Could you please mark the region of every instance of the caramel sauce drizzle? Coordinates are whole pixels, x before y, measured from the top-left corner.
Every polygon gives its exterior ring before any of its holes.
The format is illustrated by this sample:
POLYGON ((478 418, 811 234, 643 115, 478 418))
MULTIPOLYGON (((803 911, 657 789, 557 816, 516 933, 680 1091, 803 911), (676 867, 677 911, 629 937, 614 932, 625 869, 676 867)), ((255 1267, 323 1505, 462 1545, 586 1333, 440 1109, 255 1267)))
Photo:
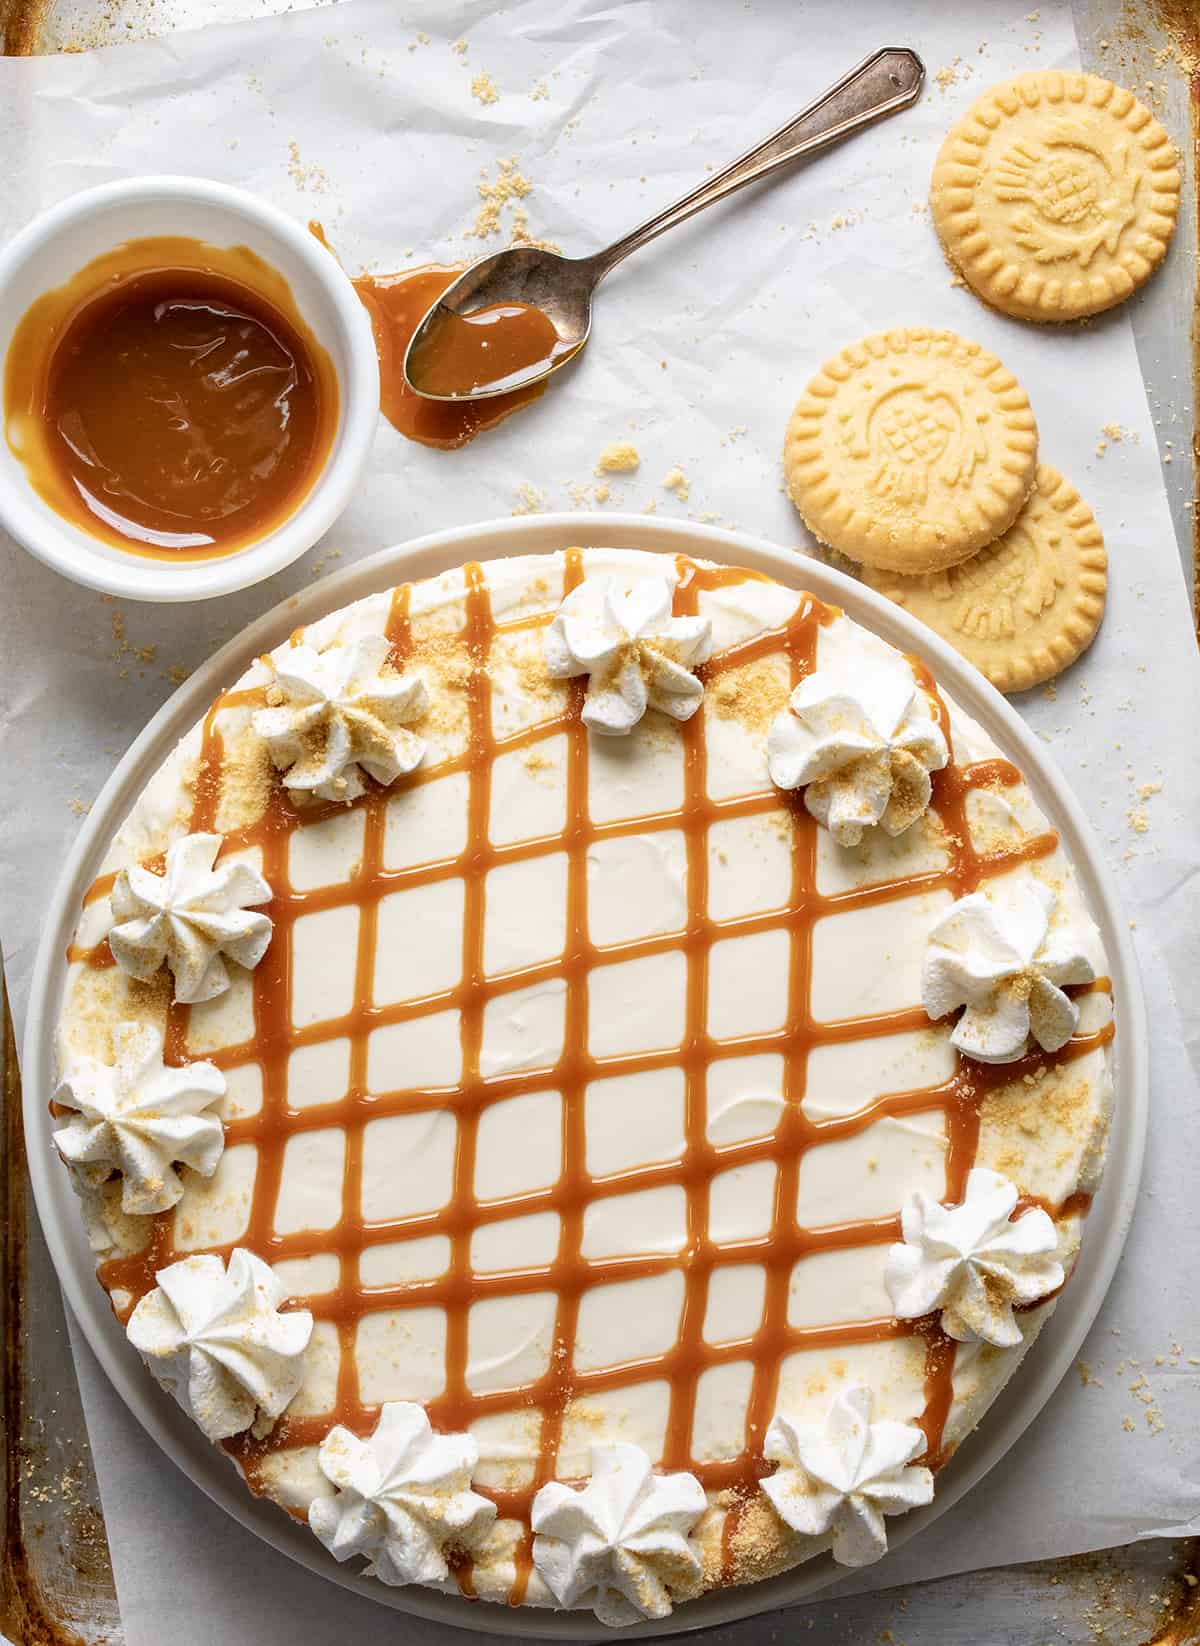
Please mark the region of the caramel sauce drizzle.
MULTIPOLYGON (((359 1393, 354 1340, 362 1318, 375 1310, 438 1306, 446 1319, 444 1387, 426 1406, 435 1429, 463 1432, 486 1413, 532 1409, 541 1415, 532 1479, 517 1488, 482 1487, 505 1516, 525 1523, 509 1602, 521 1603, 533 1567, 529 1510, 537 1488, 556 1474, 565 1421, 574 1400, 635 1383, 666 1380, 671 1390, 661 1467, 689 1470, 728 1505, 723 1534, 727 1577, 740 1513, 768 1469, 761 1451, 789 1354, 913 1336, 924 1339, 926 1462, 944 1462, 943 1429, 951 1404, 955 1347, 933 1316, 916 1322, 884 1318, 818 1327, 788 1324, 792 1268, 808 1254, 899 1239, 899 1215, 810 1228, 799 1223, 797 1190, 802 1159, 809 1148, 857 1134, 883 1117, 943 1111, 946 1130, 946 1202, 959 1202, 976 1156, 982 1098, 1032 1070, 1070 1062, 1109 1042, 1113 1025, 995 1068, 963 1059, 943 1086, 888 1094, 850 1115, 812 1121, 802 1111, 808 1054, 814 1047, 929 1027, 921 1007, 829 1022, 814 1020, 809 1007, 813 928, 821 916, 941 889, 961 897, 996 875, 1054 852, 1057 834, 1044 832, 1003 851, 979 852, 972 843, 965 809, 972 790, 1019 783, 1018 769, 1000 758, 934 773, 932 806, 945 832, 946 867, 829 895, 816 891, 817 827, 798 794, 762 793, 723 800, 709 798, 703 713, 682 724, 685 793, 679 808, 616 823, 595 823, 588 811, 589 734, 580 717, 586 682, 572 680, 563 712, 503 739, 492 730, 489 656, 497 632, 483 571, 473 563, 465 571, 463 643, 473 664, 467 689, 468 739, 464 753, 408 777, 414 786, 462 771, 468 778, 467 844, 457 857, 392 871, 382 866, 389 792, 373 784, 355 803, 366 821, 361 866, 351 883, 300 893, 288 879, 289 840, 296 827, 345 811, 337 803, 296 809, 279 783, 261 820, 225 834, 226 849, 258 846, 272 891, 273 940, 252 978, 255 1032, 248 1042, 207 1054, 223 1070, 257 1063, 264 1088, 259 1112, 225 1122, 228 1143, 253 1141, 258 1163, 247 1224, 236 1241, 272 1262, 335 1252, 341 1267, 337 1289, 295 1301, 336 1328, 341 1356, 333 1412, 283 1417, 265 1441, 245 1434, 225 1443, 254 1490, 263 1490, 262 1463, 275 1450, 319 1444, 334 1421, 369 1435, 379 1414, 359 1393), (599 948, 590 941, 587 917, 587 849, 600 839, 669 828, 684 833, 687 862, 687 916, 682 931, 599 948), (462 977, 453 988, 389 1006, 373 1002, 379 901, 396 890, 453 877, 465 881, 462 977), (586 1168, 585 1090, 599 1075, 682 1068, 685 1080, 685 1147, 680 1158, 592 1179, 586 1168), (369 1119, 416 1110, 446 1110, 456 1118, 457 1144, 450 1199, 440 1211, 366 1224, 361 1211, 363 1128, 369 1119), (681 951, 687 964, 685 1034, 678 1047, 599 1060, 587 1048, 588 977, 601 962, 681 951), (484 976, 485 879, 493 867, 550 851, 567 855, 566 944, 560 958, 497 977, 484 976), (595 1285, 672 1272, 684 1274, 684 1297, 674 1346, 643 1361, 583 1370, 573 1363, 580 1300, 595 1285), (562 1093, 562 1166, 556 1182, 542 1190, 480 1203, 474 1190, 480 1116, 498 1100, 551 1088, 562 1093), (708 832, 718 820, 782 810, 791 820, 791 889, 784 909, 717 921, 708 914, 708 832), (708 1036, 708 956, 717 940, 765 930, 785 930, 791 951, 785 1026, 729 1043, 708 1036), (475 1392, 468 1383, 468 1311, 478 1300, 549 1291, 557 1298, 546 1372, 520 1387, 475 1392), (353 1007, 345 1015, 298 1029, 291 1022, 292 930, 300 915, 350 903, 360 910, 353 1007), (499 846, 488 838, 492 776, 499 755, 559 736, 566 738, 566 823, 561 833, 499 846), (485 1079, 479 1071, 484 1009, 501 995, 551 976, 565 980, 564 1048, 556 1067, 485 1079), (372 1092, 367 1085, 367 1041, 375 1028, 449 1008, 460 1012, 461 1078, 453 1088, 372 1092), (687 1195, 686 1241, 678 1254, 586 1258, 582 1249, 585 1210, 593 1200, 663 1184, 680 1185, 687 1195), (340 1126, 346 1139, 341 1222, 332 1230, 276 1234, 274 1218, 286 1142, 301 1131, 340 1126), (783 1055, 785 1107, 773 1133, 719 1146, 707 1137, 707 1071, 720 1058, 767 1051, 783 1055), (734 1457, 697 1459, 692 1434, 698 1382, 708 1369, 737 1361, 753 1366, 742 1450, 734 1457), (773 1216, 767 1235, 718 1244, 708 1233, 709 1188, 716 1173, 757 1160, 775 1165, 773 1216), (517 1271, 475 1274, 469 1256, 474 1230, 505 1218, 545 1210, 557 1212, 561 1236, 554 1260, 517 1271), (713 1269, 737 1261, 759 1265, 767 1277, 760 1325, 743 1340, 710 1344, 702 1334, 713 1269), (440 1277, 368 1288, 358 1279, 358 1257, 373 1244, 431 1234, 448 1237, 450 1261, 440 1277), (287 1064, 296 1048, 343 1037, 351 1046, 349 1088, 342 1099, 297 1110, 287 1106, 287 1064)), ((784 651, 794 684, 814 668, 819 629, 839 613, 805 594, 789 623, 720 653, 698 672, 707 683, 730 669, 784 651)), ((218 718, 221 708, 262 702, 261 689, 241 689, 216 700, 204 723, 190 830, 210 830, 217 814, 224 756, 218 718)), ((146 1251, 100 1264, 100 1283, 130 1296, 123 1317, 176 1257, 172 1216, 161 1216, 146 1251)), ((675 610, 696 613, 701 593, 745 580, 751 573, 679 559, 675 610)), ((407 585, 394 592, 387 629, 393 666, 401 670, 412 650, 407 585)), ((167 1022, 166 1061, 186 1062, 189 1007, 172 1003, 167 1022)), ((927 668, 912 659, 918 681, 931 696, 950 744, 948 711, 927 668)), ((564 594, 584 576, 580 549, 565 555, 564 594)), ((473 1595, 470 1559, 459 1556, 452 1566, 463 1594, 473 1595)), ((96 967, 111 962, 107 942, 71 956, 96 967)), ((1086 1195, 1049 1210, 1062 1217, 1086 1211, 1086 1195)), ((504 625, 505 633, 549 621, 541 616, 504 625)), ((112 888, 106 876, 86 894, 90 902, 112 888)))

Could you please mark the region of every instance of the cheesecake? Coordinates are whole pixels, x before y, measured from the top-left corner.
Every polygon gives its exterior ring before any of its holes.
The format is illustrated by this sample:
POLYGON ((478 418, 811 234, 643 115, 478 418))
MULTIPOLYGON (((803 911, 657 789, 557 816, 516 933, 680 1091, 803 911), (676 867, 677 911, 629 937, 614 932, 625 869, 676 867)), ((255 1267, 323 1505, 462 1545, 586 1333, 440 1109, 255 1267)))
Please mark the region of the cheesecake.
POLYGON ((76 1187, 101 1286, 152 1375, 259 1493, 308 1526, 333 1558, 383 1584, 424 1584, 484 1601, 586 1610, 613 1627, 664 1617, 697 1596, 826 1557, 851 1568, 882 1557, 895 1519, 932 1501, 944 1465, 1018 1366, 1069 1281, 1104 1160, 1111 1107, 1112 1002, 1101 940, 1070 860, 1019 769, 922 663, 801 589, 698 558, 598 548, 499 559, 372 595, 303 628, 229 684, 147 784, 110 846, 77 921, 58 1031, 53 1139, 76 1187))

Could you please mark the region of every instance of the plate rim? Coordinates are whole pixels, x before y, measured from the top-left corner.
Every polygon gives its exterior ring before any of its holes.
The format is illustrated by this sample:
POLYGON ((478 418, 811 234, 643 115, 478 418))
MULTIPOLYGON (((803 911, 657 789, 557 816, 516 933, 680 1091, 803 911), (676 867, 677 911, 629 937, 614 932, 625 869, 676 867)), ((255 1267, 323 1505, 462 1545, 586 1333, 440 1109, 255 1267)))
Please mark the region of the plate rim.
MULTIPOLYGON (((338 1565, 304 1526, 268 1500, 252 1497, 233 1466, 144 1370, 97 1283, 76 1196, 52 1146, 47 1098, 53 1087, 53 1040, 66 970, 65 949, 76 924, 80 895, 137 795, 172 747, 202 716, 216 691, 295 629, 373 592, 480 560, 580 546, 639 548, 743 564, 832 601, 894 645, 921 655, 964 708, 1017 759, 1035 797, 1062 836, 1104 940, 1115 999, 1114 1101, 1106 1169, 1088 1225, 1073 1282, 1026 1356, 980 1420, 979 1429, 945 1466, 934 1502, 889 1524, 889 1549, 900 1547, 950 1508, 994 1467, 1037 1417, 1070 1367, 1108 1291, 1133 1217, 1143 1161, 1149 1101, 1146 1011, 1134 951, 1099 841, 1052 757, 1001 694, 937 635, 879 594, 804 552, 729 528, 628 513, 581 511, 489 520, 433 531, 379 551, 273 606, 212 655, 170 696, 126 751, 98 796, 64 863, 49 905, 32 972, 22 1047, 24 1128, 35 1204, 65 1299, 110 1382, 158 1447, 198 1488, 247 1529, 309 1570, 392 1609, 486 1634, 572 1640, 611 1638, 587 1613, 481 1603, 418 1586, 391 1589, 338 1565)), ((849 1574, 827 1554, 763 1582, 715 1591, 683 1605, 666 1620, 621 1631, 629 1639, 681 1633, 744 1619, 803 1601, 849 1574)))

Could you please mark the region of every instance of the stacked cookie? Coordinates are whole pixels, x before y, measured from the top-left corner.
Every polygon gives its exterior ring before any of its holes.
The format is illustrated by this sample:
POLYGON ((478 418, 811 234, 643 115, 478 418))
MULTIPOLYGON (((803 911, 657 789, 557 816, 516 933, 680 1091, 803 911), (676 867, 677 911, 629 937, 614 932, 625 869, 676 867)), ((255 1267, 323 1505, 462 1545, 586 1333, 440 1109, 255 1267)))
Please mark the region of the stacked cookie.
MULTIPOLYGON (((1107 582, 1103 537, 1091 510, 1057 470, 1038 461, 1038 430, 1026 392, 995 355, 948 331, 907 327, 873 335, 833 355, 813 378, 791 416, 783 452, 789 493, 816 538, 855 564, 863 579, 940 632, 1002 691, 1019 691, 1047 680, 1074 661, 1092 641, 1103 616, 1107 582)), ((1165 131, 1130 93, 1096 77, 1055 73, 1031 74, 990 89, 950 131, 934 168, 932 214, 947 254, 984 301, 1022 319, 1069 320, 1100 311, 1134 291, 1162 260, 1174 222, 1180 188, 1176 156, 1165 131)))

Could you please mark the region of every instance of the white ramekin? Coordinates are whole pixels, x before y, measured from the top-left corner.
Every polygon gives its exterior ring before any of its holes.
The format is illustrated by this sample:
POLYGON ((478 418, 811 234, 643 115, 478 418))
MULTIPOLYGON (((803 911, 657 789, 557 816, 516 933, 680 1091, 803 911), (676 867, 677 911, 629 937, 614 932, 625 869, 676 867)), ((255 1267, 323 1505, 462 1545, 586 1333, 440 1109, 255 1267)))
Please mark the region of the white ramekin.
POLYGON ((240 189, 201 178, 159 175, 116 182, 73 195, 36 218, 0 252, 0 372, 16 327, 31 304, 94 259, 127 240, 179 234, 220 246, 245 245, 286 278, 300 313, 331 358, 339 382, 339 418, 324 467, 294 513, 257 541, 224 557, 170 562, 124 552, 93 537, 53 510, 34 490, 22 465, 0 432, 0 524, 29 552, 75 582, 128 598, 159 602, 204 599, 246 587, 282 569, 318 541, 347 504, 367 458, 379 415, 379 372, 370 319, 337 261, 301 225, 273 206, 240 189))

